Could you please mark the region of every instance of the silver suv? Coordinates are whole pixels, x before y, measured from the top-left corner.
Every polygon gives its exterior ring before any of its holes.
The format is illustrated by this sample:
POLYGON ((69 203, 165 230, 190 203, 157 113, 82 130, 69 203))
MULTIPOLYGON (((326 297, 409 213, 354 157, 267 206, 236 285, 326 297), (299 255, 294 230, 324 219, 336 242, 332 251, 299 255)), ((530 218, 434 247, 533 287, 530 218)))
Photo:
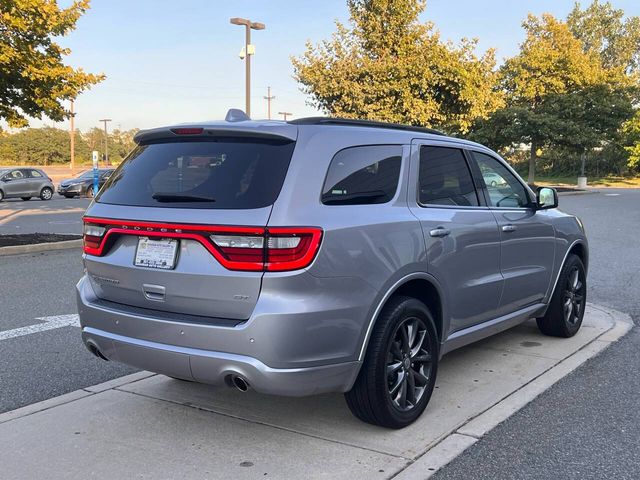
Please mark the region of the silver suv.
POLYGON ((408 425, 424 410, 433 391, 439 359, 446 353, 535 317, 543 334, 570 338, 581 326, 586 299, 587 240, 580 220, 558 210, 555 190, 542 187, 535 194, 497 154, 479 144, 448 137, 431 130, 383 123, 312 117, 289 122, 253 121, 232 112, 227 121, 147 130, 136 134, 137 147, 111 176, 84 216, 84 262, 87 273, 76 286, 83 341, 94 355, 181 379, 279 395, 299 396, 344 391, 350 410, 363 421, 396 429, 408 425))

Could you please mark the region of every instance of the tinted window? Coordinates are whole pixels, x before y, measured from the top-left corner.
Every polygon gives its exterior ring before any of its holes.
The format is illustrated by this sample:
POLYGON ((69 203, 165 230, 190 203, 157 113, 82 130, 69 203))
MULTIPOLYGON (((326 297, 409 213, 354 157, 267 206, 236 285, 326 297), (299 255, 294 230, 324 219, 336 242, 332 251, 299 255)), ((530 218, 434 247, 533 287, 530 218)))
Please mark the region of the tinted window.
POLYGON ((479 206, 477 195, 470 172, 462 151, 458 149, 432 146, 421 146, 420 153, 419 184, 420 185, 419 200, 422 205, 479 206))
POLYGON ((150 144, 136 147, 111 176, 97 199, 99 203, 139 206, 184 208, 241 209, 259 208, 273 204, 279 193, 286 174, 295 143, 288 141, 271 141, 247 139, 217 139, 150 144))
POLYGON ((507 168, 498 160, 486 154, 473 151, 473 155, 478 165, 489 195, 488 202, 490 206, 501 207, 523 207, 529 204, 530 200, 525 188, 507 168))
POLYGON ((402 146, 364 146, 349 148, 338 152, 332 160, 328 170, 322 193, 322 202, 327 205, 379 204, 388 202, 394 197, 398 183, 401 164, 402 146))
POLYGON ((30 170, 30 176, 34 178, 41 178, 42 176, 42 175, 39 171, 35 170, 30 170))

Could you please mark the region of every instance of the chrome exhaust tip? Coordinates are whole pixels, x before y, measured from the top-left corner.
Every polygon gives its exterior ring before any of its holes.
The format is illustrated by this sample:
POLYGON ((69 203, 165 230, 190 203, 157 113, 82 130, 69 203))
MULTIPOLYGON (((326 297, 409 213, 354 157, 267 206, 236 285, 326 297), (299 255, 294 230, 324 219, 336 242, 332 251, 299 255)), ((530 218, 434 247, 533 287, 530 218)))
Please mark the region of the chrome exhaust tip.
POLYGON ((233 386, 237 389, 242 392, 246 392, 250 387, 248 382, 244 379, 238 375, 234 375, 231 379, 233 386))
POLYGON ((94 355, 99 358, 106 361, 109 361, 108 358, 103 355, 95 344, 91 343, 90 342, 87 346, 88 350, 94 355))

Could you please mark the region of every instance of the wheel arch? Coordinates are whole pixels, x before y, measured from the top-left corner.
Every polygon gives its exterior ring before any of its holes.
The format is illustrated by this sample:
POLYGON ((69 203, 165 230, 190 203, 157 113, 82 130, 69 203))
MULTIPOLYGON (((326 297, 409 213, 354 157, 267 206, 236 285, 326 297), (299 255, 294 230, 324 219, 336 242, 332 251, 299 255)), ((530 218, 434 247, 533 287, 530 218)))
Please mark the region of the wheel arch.
POLYGON ((586 271, 588 271, 588 247, 586 243, 583 239, 578 239, 573 241, 565 253, 561 263, 560 263, 556 272, 555 273, 555 278, 545 296, 544 303, 548 305, 555 290, 562 270, 570 254, 575 254, 580 258, 584 265, 586 271))
POLYGON ((386 292, 378 303, 370 320, 368 326, 358 359, 359 361, 363 361, 372 331, 382 310, 389 300, 395 295, 403 295, 415 298, 423 302, 429 309, 434 317, 435 326, 438 334, 440 345, 444 340, 444 336, 446 331, 446 327, 444 319, 446 318, 446 308, 443 291, 435 278, 428 274, 423 272, 417 272, 406 275, 394 283, 386 292))
MULTIPOLYGON (((581 260, 586 270, 588 271, 588 259, 589 261, 588 252, 588 248, 583 242, 579 241, 574 243, 570 249, 569 249, 567 257, 571 254, 577 255, 581 260)), ((566 257, 565 260, 566 262, 566 257)), ((564 266, 564 261, 563 264, 564 266)))

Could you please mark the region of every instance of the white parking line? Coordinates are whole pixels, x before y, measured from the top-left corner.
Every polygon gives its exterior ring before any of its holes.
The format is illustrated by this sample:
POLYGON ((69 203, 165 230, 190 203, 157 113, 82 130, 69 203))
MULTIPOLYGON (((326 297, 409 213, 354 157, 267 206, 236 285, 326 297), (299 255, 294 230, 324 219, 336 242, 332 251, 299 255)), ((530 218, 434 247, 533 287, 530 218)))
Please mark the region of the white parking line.
POLYGON ((71 314, 67 315, 62 315, 42 317, 35 318, 38 320, 42 320, 44 323, 37 324, 4 331, 0 331, 0 341, 7 339, 59 328, 69 326, 80 326, 79 322, 79 318, 77 314, 71 314))

